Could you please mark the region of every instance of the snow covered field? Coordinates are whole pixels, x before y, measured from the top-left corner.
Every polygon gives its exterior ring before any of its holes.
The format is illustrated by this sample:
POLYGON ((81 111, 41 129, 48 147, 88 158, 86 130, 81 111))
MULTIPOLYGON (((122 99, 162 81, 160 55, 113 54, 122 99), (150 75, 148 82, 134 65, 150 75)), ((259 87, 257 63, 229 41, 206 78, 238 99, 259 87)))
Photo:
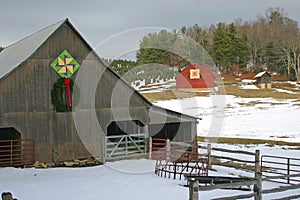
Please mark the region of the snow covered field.
POLYGON ((231 137, 244 138, 263 139, 280 140, 290 142, 300 142, 300 128, 299 124, 300 108, 299 103, 296 98, 295 100, 281 100, 269 98, 242 98, 230 95, 219 96, 213 95, 209 97, 195 97, 183 99, 178 99, 166 101, 161 101, 154 103, 157 105, 168 109, 173 110, 197 117, 202 118, 198 126, 198 136, 210 136, 231 137))
MULTIPOLYGON (((81 200, 86 199, 123 200, 151 200, 170 199, 177 200, 188 199, 188 188, 180 186, 186 183, 186 181, 161 178, 154 174, 154 161, 143 159, 139 160, 128 160, 113 162, 109 162, 104 165, 100 166, 81 168, 60 168, 38 169, 30 168, 26 169, 14 168, 0 168, 0 192, 10 191, 19 200, 42 200, 64 199, 81 200)), ((267 98, 241 98, 227 95, 222 97, 195 97, 186 99, 155 102, 155 104, 166 108, 202 118, 198 126, 199 130, 198 135, 207 136, 237 137, 248 138, 281 140, 295 142, 300 142, 300 128, 299 123, 300 107, 294 104, 300 103, 295 100, 279 100, 267 98), (220 127, 215 128, 215 122, 222 122, 220 127), (221 133, 217 133, 218 128, 220 128, 221 133)), ((299 151, 287 146, 244 145, 214 144, 216 146, 231 149, 241 149, 253 152, 257 149, 261 150, 262 154, 275 155, 287 155, 290 157, 299 157, 299 151)), ((222 190, 213 190, 200 192, 200 199, 206 200, 214 198, 230 196, 236 194, 246 194, 250 191, 222 190)), ((253 176, 251 173, 239 170, 217 166, 213 166, 216 171, 210 171, 208 175, 236 176, 240 175, 253 176)), ((283 192, 279 192, 274 194, 264 195, 262 199, 278 199, 286 195, 299 194, 300 189, 283 192)), ((268 182, 264 182, 263 189, 278 187, 278 184, 268 182)))

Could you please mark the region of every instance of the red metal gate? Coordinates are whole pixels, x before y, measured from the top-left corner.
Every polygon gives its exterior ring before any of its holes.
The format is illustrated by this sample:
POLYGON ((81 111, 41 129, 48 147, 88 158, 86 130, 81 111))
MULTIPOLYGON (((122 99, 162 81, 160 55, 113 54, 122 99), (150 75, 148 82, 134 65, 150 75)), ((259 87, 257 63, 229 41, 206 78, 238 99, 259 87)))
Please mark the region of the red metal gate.
POLYGON ((174 179, 178 178, 180 179, 184 177, 184 175, 188 175, 207 176, 208 174, 208 157, 201 157, 198 153, 198 147, 196 141, 171 142, 167 139, 151 138, 150 147, 150 151, 151 159, 156 161, 155 170, 155 174, 162 177, 169 178, 174 178, 174 179))
POLYGON ((13 166, 19 166, 32 165, 35 161, 35 143, 33 139, 23 139, 19 140, 1 140, 0 143, 0 167, 13 166))

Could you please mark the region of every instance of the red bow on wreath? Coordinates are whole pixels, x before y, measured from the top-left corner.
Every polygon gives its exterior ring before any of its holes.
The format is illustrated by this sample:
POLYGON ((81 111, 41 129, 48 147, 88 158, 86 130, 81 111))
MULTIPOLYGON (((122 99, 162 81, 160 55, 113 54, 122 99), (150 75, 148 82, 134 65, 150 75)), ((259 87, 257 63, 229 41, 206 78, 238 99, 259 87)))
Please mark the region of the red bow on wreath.
POLYGON ((66 84, 66 92, 67 104, 68 108, 71 108, 72 106, 71 90, 71 89, 70 85, 71 81, 69 78, 65 78, 64 81, 65 86, 66 84))

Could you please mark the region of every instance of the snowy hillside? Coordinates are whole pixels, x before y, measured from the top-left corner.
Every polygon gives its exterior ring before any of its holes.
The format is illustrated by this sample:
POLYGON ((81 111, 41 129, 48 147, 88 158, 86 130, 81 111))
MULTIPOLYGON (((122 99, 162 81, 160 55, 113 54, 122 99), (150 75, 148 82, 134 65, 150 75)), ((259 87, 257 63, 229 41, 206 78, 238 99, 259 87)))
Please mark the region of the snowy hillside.
POLYGON ((261 139, 268 139, 281 140, 291 142, 300 142, 300 128, 299 123, 300 109, 298 99, 293 99, 281 100, 269 98, 242 98, 229 95, 218 97, 213 95, 208 97, 194 97, 190 98, 156 102, 155 105, 180 112, 190 115, 202 118, 198 126, 198 136, 211 136, 234 137, 261 139), (219 129, 215 127, 219 125, 219 129), (221 132, 216 132, 220 129, 221 132), (220 122, 217 124, 213 122, 220 122))

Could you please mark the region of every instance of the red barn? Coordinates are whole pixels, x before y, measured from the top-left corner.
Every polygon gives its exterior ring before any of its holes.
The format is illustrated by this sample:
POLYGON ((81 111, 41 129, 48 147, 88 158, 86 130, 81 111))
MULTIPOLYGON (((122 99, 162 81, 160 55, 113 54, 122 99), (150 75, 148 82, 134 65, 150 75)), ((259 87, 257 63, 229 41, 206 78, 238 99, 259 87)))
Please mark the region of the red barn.
POLYGON ((182 70, 178 75, 176 78, 176 88, 179 89, 184 89, 195 88, 193 89, 202 88, 213 88, 214 86, 214 78, 211 72, 206 68, 202 66, 196 65, 190 65, 182 70))

